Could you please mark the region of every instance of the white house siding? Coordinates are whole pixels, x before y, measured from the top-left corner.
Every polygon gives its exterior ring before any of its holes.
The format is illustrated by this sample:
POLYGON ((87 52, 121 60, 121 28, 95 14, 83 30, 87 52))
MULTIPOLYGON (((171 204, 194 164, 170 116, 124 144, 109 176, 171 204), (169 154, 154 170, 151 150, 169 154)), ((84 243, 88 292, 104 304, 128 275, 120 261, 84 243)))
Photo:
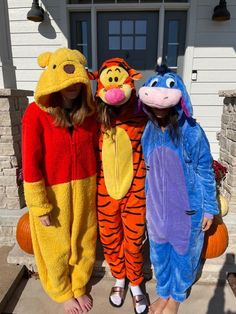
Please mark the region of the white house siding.
MULTIPOLYGON (((62 19, 64 15, 62 8, 57 0, 50 0, 44 1, 43 7, 46 12, 46 18, 43 23, 39 23, 27 20, 27 14, 31 7, 32 1, 28 0, 8 0, 8 5, 10 26, 13 63, 16 68, 16 72, 17 88, 19 89, 34 90, 41 71, 37 63, 37 56, 41 53, 47 51, 52 51, 63 46, 67 46, 67 41, 63 27, 61 26, 66 24, 62 19)), ((63 5, 63 0, 59 2, 63 5)), ((65 11, 65 5, 64 7, 64 13, 65 11)))
MULTIPOLYGON (((236 1, 232 0, 227 0, 227 6, 231 14, 231 20, 224 22, 215 22, 211 20, 213 9, 219 2, 218 0, 190 0, 191 5, 190 12, 191 15, 187 26, 188 30, 187 51, 185 61, 185 72, 184 79, 190 92, 192 101, 194 108, 194 115, 205 130, 210 143, 214 158, 218 158, 219 150, 218 142, 216 138, 216 133, 220 131, 221 123, 222 106, 223 99, 218 97, 218 90, 236 89, 236 1), (191 74, 192 70, 197 70, 197 81, 191 81, 191 74), (189 48, 191 51, 190 55, 188 52, 189 48)), ((37 57, 41 52, 48 51, 52 51, 60 47, 68 45, 69 24, 68 15, 66 8, 66 0, 42 0, 43 8, 46 9, 48 18, 42 23, 35 23, 26 19, 27 12, 29 11, 32 1, 28 0, 8 0, 12 50, 13 58, 13 63, 16 67, 17 88, 24 89, 34 90, 37 81, 41 71, 37 64, 37 57)))
POLYGON ((191 97, 194 108, 194 115, 204 129, 210 142, 213 157, 217 159, 219 154, 219 146, 215 135, 220 131, 221 125, 221 116, 223 109, 223 99, 218 96, 218 90, 231 90, 236 88, 236 0, 227 0, 227 7, 231 14, 231 20, 222 22, 212 21, 213 8, 220 3, 218 0, 198 0, 196 7, 196 19, 193 43, 193 53, 192 70, 197 70, 197 81, 190 82, 190 89, 191 97))

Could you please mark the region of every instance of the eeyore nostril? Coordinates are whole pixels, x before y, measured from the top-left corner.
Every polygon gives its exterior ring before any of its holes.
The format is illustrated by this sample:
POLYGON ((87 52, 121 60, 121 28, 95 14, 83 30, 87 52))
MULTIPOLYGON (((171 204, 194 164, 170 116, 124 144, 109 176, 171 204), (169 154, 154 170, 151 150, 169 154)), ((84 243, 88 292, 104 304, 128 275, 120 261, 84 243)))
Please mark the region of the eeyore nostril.
POLYGON ((71 64, 66 64, 64 67, 64 71, 68 74, 73 74, 75 70, 75 66, 71 64))
POLYGON ((145 92, 145 95, 148 96, 148 94, 149 93, 145 92))

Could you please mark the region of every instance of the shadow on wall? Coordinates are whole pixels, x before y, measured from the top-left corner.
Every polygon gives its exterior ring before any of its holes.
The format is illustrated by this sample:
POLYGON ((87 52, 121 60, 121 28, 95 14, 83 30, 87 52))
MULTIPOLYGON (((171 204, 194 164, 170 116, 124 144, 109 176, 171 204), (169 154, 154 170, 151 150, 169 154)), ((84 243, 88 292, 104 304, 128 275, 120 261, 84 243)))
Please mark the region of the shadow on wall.
POLYGON ((55 30, 52 25, 51 22, 49 15, 47 12, 44 12, 44 21, 39 24, 38 29, 39 33, 44 37, 50 39, 55 39, 57 35, 55 30))

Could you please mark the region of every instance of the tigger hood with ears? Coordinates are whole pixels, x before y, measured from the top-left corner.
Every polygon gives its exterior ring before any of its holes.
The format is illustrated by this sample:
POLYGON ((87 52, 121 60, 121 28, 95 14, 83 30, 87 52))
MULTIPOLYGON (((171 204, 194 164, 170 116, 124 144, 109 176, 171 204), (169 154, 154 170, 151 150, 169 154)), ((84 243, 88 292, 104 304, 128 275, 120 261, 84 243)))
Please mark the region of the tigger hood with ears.
POLYGON ((77 50, 73 50, 66 48, 60 48, 53 52, 46 52, 39 55, 38 59, 38 63, 42 68, 46 68, 42 73, 40 77, 36 88, 35 95, 35 99, 36 103, 47 108, 48 104, 48 99, 50 94, 57 92, 69 86, 77 83, 81 83, 86 86, 87 96, 87 104, 92 107, 92 96, 90 82, 85 66, 87 62, 85 57, 77 50))
POLYGON ((97 80, 97 88, 95 96, 100 99, 105 103, 109 105, 115 105, 113 106, 121 105, 127 102, 130 98, 133 90, 135 92, 134 80, 139 80, 143 77, 140 73, 130 67, 128 63, 122 58, 111 58, 113 59, 106 60, 98 71, 91 73, 90 71, 89 76, 91 80, 97 80))

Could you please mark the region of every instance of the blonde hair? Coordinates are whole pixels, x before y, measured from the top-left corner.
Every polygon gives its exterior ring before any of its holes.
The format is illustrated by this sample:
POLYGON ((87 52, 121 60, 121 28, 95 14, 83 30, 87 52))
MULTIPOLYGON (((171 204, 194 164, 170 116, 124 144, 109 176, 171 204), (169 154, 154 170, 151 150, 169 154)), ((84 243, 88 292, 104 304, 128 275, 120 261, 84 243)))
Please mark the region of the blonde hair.
POLYGON ((54 120, 54 124, 57 126, 62 127, 68 127, 76 125, 81 125, 86 117, 92 115, 94 112, 92 101, 92 98, 90 102, 91 103, 88 103, 86 86, 82 85, 80 93, 77 98, 73 100, 73 104, 72 111, 69 113, 70 121, 69 121, 64 109, 62 106, 63 100, 63 98, 60 92, 52 93, 49 98, 49 106, 53 108, 53 110, 50 110, 50 114, 51 114, 54 120))

